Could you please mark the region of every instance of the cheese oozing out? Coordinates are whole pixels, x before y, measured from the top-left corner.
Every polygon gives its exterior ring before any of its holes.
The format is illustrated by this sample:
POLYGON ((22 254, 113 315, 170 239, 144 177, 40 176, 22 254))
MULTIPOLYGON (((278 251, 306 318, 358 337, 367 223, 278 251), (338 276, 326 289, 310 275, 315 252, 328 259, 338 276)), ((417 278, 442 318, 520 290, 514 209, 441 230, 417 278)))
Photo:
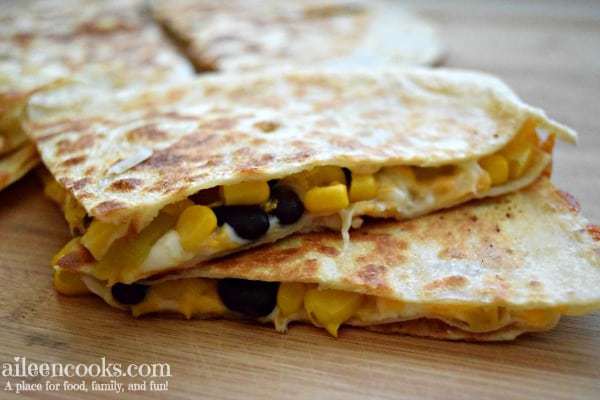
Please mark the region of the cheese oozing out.
MULTIPOLYGON (((505 329, 516 329, 523 332, 548 330, 555 326, 561 315, 568 315, 577 313, 563 307, 537 308, 510 307, 488 304, 420 304, 328 288, 321 288, 317 284, 294 282, 283 282, 278 285, 276 302, 268 315, 254 318, 260 322, 273 324, 277 331, 285 332, 289 324, 295 322, 309 323, 325 329, 332 335, 337 337, 339 329, 342 325, 359 326, 373 326, 422 319, 433 319, 442 321, 452 327, 471 333, 487 333, 501 331, 505 329)), ((118 308, 127 309, 136 317, 153 313, 177 313, 186 317, 211 318, 217 317, 232 318, 247 318, 243 315, 228 309, 220 298, 216 279, 190 278, 158 282, 149 286, 144 298, 139 303, 132 305, 121 304, 111 294, 111 290, 103 283, 89 276, 84 276, 83 281, 90 291, 101 297, 108 303, 118 308)))
MULTIPOLYGON (((349 240, 348 230, 361 224, 361 216, 411 218, 477 198, 499 194, 503 186, 518 188, 531 183, 549 163, 553 137, 541 144, 532 121, 527 121, 517 136, 502 149, 478 160, 467 160, 455 164, 438 167, 387 166, 371 173, 357 173, 335 166, 318 167, 279 179, 277 184, 291 188, 305 210, 295 221, 284 223, 277 216, 278 208, 284 200, 273 197, 273 191, 268 183, 263 181, 247 182, 200 191, 195 195, 164 207, 157 218, 136 235, 131 233, 126 224, 112 224, 94 220, 79 241, 92 255, 96 262, 88 266, 86 271, 102 280, 129 283, 168 269, 190 267, 200 262, 251 247, 276 241, 291 234, 323 228, 341 229, 345 246, 349 240), (237 230, 240 224, 218 223, 216 207, 255 207, 253 212, 263 214, 259 238, 246 239, 237 230)), ((79 228, 84 224, 85 212, 70 194, 58 190, 56 182, 49 180, 45 192, 62 206, 70 225, 79 228)), ((256 224, 254 217, 248 220, 248 224, 256 224)))

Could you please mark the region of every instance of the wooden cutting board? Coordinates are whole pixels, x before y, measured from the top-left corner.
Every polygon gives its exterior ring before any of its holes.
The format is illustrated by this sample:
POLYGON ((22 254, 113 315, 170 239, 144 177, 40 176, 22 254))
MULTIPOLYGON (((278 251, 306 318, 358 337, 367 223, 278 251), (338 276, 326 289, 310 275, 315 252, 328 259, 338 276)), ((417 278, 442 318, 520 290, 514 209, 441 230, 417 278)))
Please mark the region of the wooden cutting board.
MULTIPOLYGON (((426 398, 437 399, 460 398, 600 398, 600 314, 577 318, 564 318, 556 330, 550 333, 523 337, 510 344, 485 344, 454 343, 364 332, 356 329, 344 329, 337 341, 318 329, 296 326, 283 336, 266 327, 222 321, 188 321, 171 318, 146 318, 137 320, 108 307, 96 298, 67 298, 56 295, 51 287, 50 257, 70 238, 60 213, 44 200, 35 178, 31 176, 0 194, 0 364, 21 356, 38 363, 98 363, 101 356, 111 363, 169 363, 171 370, 167 392, 125 393, 131 397, 186 398, 197 396, 216 398, 426 398)), ((502 76, 530 103, 542 106, 553 116, 577 129, 582 136, 578 148, 559 146, 555 164, 555 182, 581 200, 585 215, 600 223, 600 114, 600 2, 508 2, 499 0, 487 2, 408 2, 438 23, 449 48, 448 66, 482 69, 502 76)), ((83 398, 85 393, 59 391, 54 393, 46 391, 26 394, 35 398, 83 398)), ((0 399, 12 394, 3 390, 7 378, 0 376, 0 399)), ((88 392, 87 397, 114 397, 111 393, 88 392)), ((43 383, 48 378, 28 378, 29 383, 43 383)), ((51 380, 61 385, 65 379, 77 383, 77 377, 51 380)), ((118 379, 123 383, 142 381, 138 378, 118 379)))

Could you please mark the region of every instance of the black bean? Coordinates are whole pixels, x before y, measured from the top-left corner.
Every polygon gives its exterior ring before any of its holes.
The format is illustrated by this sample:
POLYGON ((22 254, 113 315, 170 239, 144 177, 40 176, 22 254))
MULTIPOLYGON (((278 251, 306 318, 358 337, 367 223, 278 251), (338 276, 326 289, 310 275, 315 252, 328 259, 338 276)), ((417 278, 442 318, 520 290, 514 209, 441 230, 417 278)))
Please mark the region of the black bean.
POLYGON ((289 187, 282 185, 277 185, 271 192, 271 196, 276 202, 276 207, 272 212, 278 219, 281 224, 284 225, 292 224, 298 221, 302 216, 304 212, 304 206, 298 195, 289 187))
POLYGON ((268 315, 272 312, 275 307, 278 288, 279 284, 275 282, 255 281, 229 278, 227 279, 222 279, 218 281, 218 292, 221 299, 228 309, 245 315, 251 317, 260 317, 268 315))
POLYGON ((218 225, 228 224, 233 228, 237 235, 244 239, 251 240, 255 240, 261 237, 268 231, 270 224, 267 213, 260 206, 221 206, 212 208, 217 217, 218 225))
POLYGON ((352 180, 352 174, 350 170, 350 169, 344 167, 343 170, 346 182, 345 182, 348 187, 350 187, 352 180))
POLYGON ((143 301, 146 295, 148 288, 148 286, 140 284, 129 284, 117 283, 112 286, 111 291, 113 298, 122 304, 130 305, 134 305, 139 303, 143 301))

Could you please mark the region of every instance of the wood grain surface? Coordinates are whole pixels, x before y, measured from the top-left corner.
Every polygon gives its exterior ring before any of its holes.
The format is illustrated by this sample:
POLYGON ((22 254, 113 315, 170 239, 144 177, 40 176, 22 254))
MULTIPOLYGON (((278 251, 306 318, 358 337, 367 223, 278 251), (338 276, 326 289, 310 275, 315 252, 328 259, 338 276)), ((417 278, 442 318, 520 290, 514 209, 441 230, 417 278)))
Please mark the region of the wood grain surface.
MULTIPOLYGON (((168 392, 124 393, 130 397, 179 398, 305 398, 350 399, 367 397, 440 399, 459 398, 496 399, 531 398, 600 398, 600 315, 566 319, 551 333, 523 337, 512 343, 488 345, 446 342, 364 332, 357 329, 344 329, 337 340, 312 327, 294 327, 284 336, 266 327, 222 321, 188 321, 171 318, 147 318, 136 320, 92 297, 75 299, 57 296, 51 288, 49 259, 69 237, 60 213, 44 200, 35 178, 30 176, 0 194, 0 363, 12 361, 16 355, 37 362, 94 363, 104 356, 109 362, 130 363, 168 362, 172 368, 168 392)), ((527 2, 499 1, 412 1, 408 3, 438 24, 449 50, 446 66, 480 69, 500 75, 530 103, 544 107, 551 116, 579 130, 579 147, 559 146, 555 164, 555 182, 579 199, 588 218, 600 223, 600 135, 600 1, 527 2)), ((34 398, 111 398, 111 393, 60 392, 42 392, 25 394, 34 398)), ((12 396, 0 388, 0 399, 12 396)), ((28 382, 42 382, 47 378, 29 378, 28 382)), ((0 377, 3 387, 7 378, 0 377)))

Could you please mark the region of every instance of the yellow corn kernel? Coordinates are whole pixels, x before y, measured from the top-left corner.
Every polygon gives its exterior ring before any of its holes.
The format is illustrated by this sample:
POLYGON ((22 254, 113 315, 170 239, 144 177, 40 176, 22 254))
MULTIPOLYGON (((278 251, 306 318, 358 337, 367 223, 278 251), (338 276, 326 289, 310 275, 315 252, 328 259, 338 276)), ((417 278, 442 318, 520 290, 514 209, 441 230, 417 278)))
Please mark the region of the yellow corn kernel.
POLYGON ((308 179, 312 186, 324 186, 329 185, 335 182, 345 182, 345 175, 341 167, 331 166, 323 166, 321 167, 317 167, 309 171, 308 172, 308 179))
POLYGON ((89 292, 87 287, 81 279, 81 275, 75 272, 70 271, 62 269, 56 269, 53 273, 53 285, 56 290, 60 293, 66 295, 73 296, 85 294, 89 292))
POLYGON ((330 334, 336 337, 340 325, 352 317, 359 308, 363 300, 363 295, 356 293, 331 289, 319 290, 318 287, 307 291, 304 300, 304 306, 307 313, 312 322, 324 327, 330 334))
POLYGON ((80 239, 81 238, 78 237, 71 239, 60 251, 54 255, 51 261, 51 266, 55 266, 57 265, 59 260, 66 255, 76 250, 77 250, 80 245, 80 239))
POLYGON ((492 185, 499 185, 504 183, 508 180, 509 176, 509 165, 507 160, 502 155, 498 154, 493 154, 479 160, 480 165, 490 176, 492 185))
POLYGON ((337 183, 332 185, 323 187, 314 187, 307 192, 304 198, 304 205, 309 212, 316 213, 325 213, 323 214, 335 213, 349 206, 349 202, 346 184, 337 183))
POLYGON ((44 188, 44 193, 47 197, 60 206, 64 204, 67 194, 66 190, 57 182, 53 180, 49 180, 46 184, 44 188))
POLYGON ((89 250, 96 260, 100 260, 106 253, 114 241, 125 235, 128 229, 128 224, 113 224, 97 220, 93 220, 86 232, 81 239, 81 244, 89 250))
POLYGON ((277 305, 282 316, 289 316, 297 312, 302 308, 304 300, 304 295, 307 289, 306 285, 302 283, 288 282, 282 282, 279 287, 277 295, 277 305))
POLYGON ((559 312, 553 310, 549 310, 535 309, 533 310, 524 310, 512 311, 511 313, 514 318, 524 321, 528 327, 533 328, 542 329, 550 327, 554 325, 560 316, 559 312))
POLYGON ((180 201, 173 203, 169 204, 162 208, 161 212, 163 212, 169 215, 177 217, 186 209, 189 207, 194 205, 194 202, 193 202, 187 198, 180 201))
POLYGON ((184 250, 191 252, 195 252, 199 251, 205 241, 209 236, 217 227, 217 219, 211 208, 199 205, 195 205, 185 209, 180 215, 176 225, 176 229, 181 239, 181 244, 184 250))
POLYGON ((268 200, 270 195, 270 189, 268 183, 263 181, 252 181, 248 182, 244 182, 236 184, 223 186, 221 188, 221 195, 226 205, 251 205, 260 204, 268 200))
POLYGON ((64 205, 63 211, 68 224, 70 229, 72 233, 82 233, 84 230, 84 222, 86 215, 86 211, 73 196, 67 195, 65 200, 64 205))
POLYGON ((377 193, 377 183, 375 179, 374 175, 364 175, 352 174, 352 179, 350 187, 349 194, 350 201, 355 202, 359 201, 372 199, 376 197, 377 193))

